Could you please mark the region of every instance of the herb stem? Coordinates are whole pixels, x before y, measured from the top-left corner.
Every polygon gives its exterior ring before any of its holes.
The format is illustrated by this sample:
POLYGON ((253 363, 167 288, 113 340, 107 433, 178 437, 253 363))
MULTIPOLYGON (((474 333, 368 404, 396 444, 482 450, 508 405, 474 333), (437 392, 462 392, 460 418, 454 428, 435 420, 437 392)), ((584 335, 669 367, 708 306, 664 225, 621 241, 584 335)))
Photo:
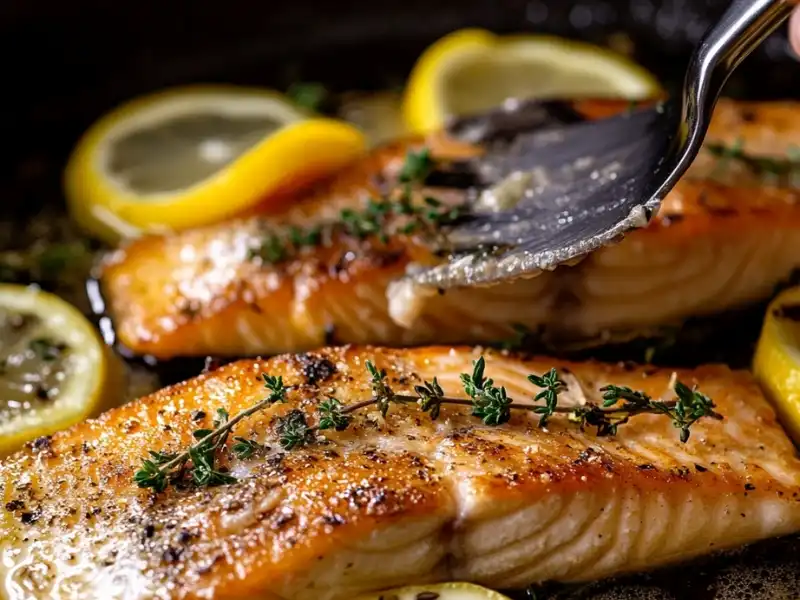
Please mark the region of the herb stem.
MULTIPOLYGON (((269 396, 258 402, 252 406, 238 413, 231 419, 226 422, 207 436, 201 439, 188 448, 185 452, 179 454, 169 461, 161 465, 161 470, 166 473, 185 462, 189 459, 192 450, 196 450, 201 448, 209 443, 211 439, 215 439, 214 449, 219 448, 225 438, 225 434, 229 432, 242 420, 266 408, 275 403, 275 399, 269 396)), ((287 391, 295 388, 297 386, 285 386, 287 391)))
MULTIPOLYGON (((600 413, 611 416, 631 416, 648 413, 655 413, 650 406, 622 407, 604 407, 593 405, 578 405, 576 406, 556 406, 552 412, 563 414, 573 414, 577 409, 590 408, 600 413)), ((379 397, 373 395, 370 399, 342 407, 341 414, 349 414, 379 403, 379 397)), ((438 398, 439 404, 446 404, 473 407, 475 402, 470 399, 447 397, 438 398)), ((404 404, 415 404, 420 402, 419 396, 415 396, 403 394, 393 394, 390 399, 393 403, 404 404)), ((507 408, 532 411, 538 406, 534 404, 513 402, 507 408)), ((663 403, 666 408, 673 409, 678 405, 678 401, 669 401, 663 403)), ((723 416, 715 412, 706 415, 718 420, 722 420, 723 416)), ((309 427, 309 432, 315 432, 320 428, 316 427, 309 427)))

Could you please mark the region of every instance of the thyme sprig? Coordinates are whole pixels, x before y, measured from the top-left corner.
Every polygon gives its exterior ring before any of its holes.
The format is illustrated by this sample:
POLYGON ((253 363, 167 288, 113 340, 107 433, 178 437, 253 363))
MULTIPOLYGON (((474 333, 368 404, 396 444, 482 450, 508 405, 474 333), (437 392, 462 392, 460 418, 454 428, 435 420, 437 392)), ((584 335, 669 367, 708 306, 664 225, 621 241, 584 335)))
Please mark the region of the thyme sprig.
MULTIPOLYGON (((582 428, 594 427, 598 436, 616 435, 618 428, 634 416, 647 413, 667 416, 680 431, 680 442, 688 441, 691 427, 699 420, 706 417, 721 419, 711 398, 677 380, 674 385, 675 400, 667 401, 654 400, 643 392, 626 387, 610 385, 600 388, 603 393, 603 405, 558 406, 558 397, 568 388, 554 367, 542 375, 530 374, 527 379, 538 391, 532 395, 532 402, 516 402, 503 386, 496 386, 493 380, 486 376, 486 362, 483 355, 473 362, 472 372, 459 375, 466 398, 447 397, 436 377, 413 387, 413 393, 396 393, 390 385, 386 371, 370 361, 365 362, 372 394, 370 398, 347 406, 332 395, 320 400, 316 411, 317 425, 309 424, 309 415, 298 409, 291 410, 275 421, 275 430, 279 445, 286 451, 315 443, 324 430, 345 431, 352 423, 352 414, 374 405, 385 418, 393 404, 415 404, 433 420, 439 419, 443 404, 466 406, 487 426, 496 426, 508 422, 514 409, 540 415, 539 426, 544 428, 553 415, 562 414, 582 428)), ((216 464, 217 452, 224 446, 233 427, 245 418, 280 402, 286 402, 287 392, 294 388, 284 385, 282 378, 263 374, 264 385, 269 392, 267 397, 231 418, 224 409, 218 409, 213 429, 200 429, 193 432, 197 442, 184 452, 175 454, 151 451, 133 478, 140 487, 162 492, 173 482, 187 480, 200 487, 228 484, 237 479, 216 464)), ((256 442, 236 435, 231 451, 238 459, 250 458, 263 447, 256 442)))
POLYGON ((754 174, 768 179, 779 184, 782 179, 787 179, 789 186, 800 185, 800 147, 790 147, 787 151, 786 159, 767 156, 758 156, 747 153, 744 149, 744 142, 743 138, 738 138, 730 144, 709 143, 703 148, 718 160, 717 161, 711 174, 713 178, 719 178, 735 163, 741 164, 754 174))
MULTIPOLYGON (((170 484, 185 479, 188 475, 196 485, 211 486, 234 482, 235 478, 216 466, 216 454, 218 449, 225 444, 232 429, 242 420, 278 402, 285 402, 287 391, 291 388, 284 386, 282 378, 263 374, 265 386, 270 392, 267 397, 231 418, 224 409, 217 409, 217 415, 212 424, 215 429, 198 429, 193 432, 193 436, 197 441, 184 452, 171 454, 149 450, 149 458, 143 459, 141 468, 134 474, 134 480, 141 488, 153 488, 156 492, 164 491, 170 484)), ((237 438, 237 444, 241 444, 242 438, 237 438)), ((237 446, 243 453, 242 446, 237 446)))
POLYGON ((324 225, 318 225, 308 228, 293 226, 279 230, 267 230, 260 236, 258 244, 247 252, 251 260, 256 258, 267 264, 276 264, 287 260, 298 254, 304 247, 314 247, 328 242, 339 232, 361 240, 373 238, 385 245, 391 236, 397 234, 409 235, 415 233, 437 235, 443 226, 453 223, 463 216, 463 208, 445 205, 436 198, 424 197, 420 203, 413 203, 413 185, 422 183, 434 165, 429 149, 423 148, 417 152, 409 151, 397 178, 399 185, 382 198, 370 198, 362 210, 347 208, 340 211, 338 219, 324 225))

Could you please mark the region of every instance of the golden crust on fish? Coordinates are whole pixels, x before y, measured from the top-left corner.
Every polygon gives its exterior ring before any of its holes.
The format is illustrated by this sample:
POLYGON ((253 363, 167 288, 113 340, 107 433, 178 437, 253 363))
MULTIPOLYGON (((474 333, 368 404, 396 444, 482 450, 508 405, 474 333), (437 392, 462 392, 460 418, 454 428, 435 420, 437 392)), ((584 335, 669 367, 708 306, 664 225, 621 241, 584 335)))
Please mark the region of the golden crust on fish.
MULTIPOLYGON (((407 149, 418 147, 420 140, 386 147, 308 193, 291 208, 268 217, 254 217, 170 236, 143 238, 117 253, 104 269, 101 283, 120 342, 136 353, 163 357, 212 354, 268 354, 309 349, 327 341, 400 345, 432 343, 478 343, 506 338, 520 325, 555 339, 585 339, 611 332, 646 331, 690 318, 736 308, 763 299, 800 264, 800 191, 758 186, 732 171, 730 183, 685 178, 666 199, 660 213, 648 228, 631 233, 620 244, 599 250, 574 267, 563 267, 540 276, 481 288, 457 289, 428 299, 412 320, 398 314, 407 311, 407 299, 386 297, 390 284, 402 277, 410 266, 429 265, 439 261, 419 239, 397 235, 387 244, 338 236, 329 247, 308 248, 291 260, 274 266, 248 257, 268 227, 289 224, 306 226, 333 218, 344 207, 358 208, 379 192, 381 181, 394 179, 407 149)), ((786 123, 787 105, 721 103, 709 137, 726 140, 738 132, 745 148, 765 149, 769 138, 777 148, 793 132, 777 129, 786 123)), ((437 136, 428 141, 438 156, 464 156, 477 150, 437 136)), ((700 161, 695 173, 714 168, 700 161)))
MULTIPOLYGON (((8 599, 76 597, 86 600, 165 598, 329 600, 396 585, 456 579, 507 589, 545 580, 576 581, 639 570, 764 538, 800 530, 800 460, 750 374, 714 366, 679 372, 677 377, 712 397, 724 420, 699 420, 685 445, 664 416, 640 415, 621 427, 617 436, 599 438, 556 415, 545 430, 536 427, 537 416, 517 410, 508 424, 486 427, 463 407, 444 406, 437 422, 413 405, 393 405, 385 421, 373 408, 356 413, 347 431, 325 433, 329 442, 282 452, 272 427, 275 417, 299 408, 314 422, 314 408, 330 394, 349 404, 371 397, 366 359, 385 369, 396 393, 408 390, 422 379, 437 378, 449 396, 465 397, 457 378, 482 351, 442 347, 402 350, 345 347, 265 360, 244 360, 166 389, 33 444, 0 463, 3 510, 0 514, 0 572, 8 599), (288 400, 237 424, 233 434, 253 438, 269 448, 245 460, 221 458, 238 482, 213 488, 170 489, 160 494, 137 488, 131 478, 148 450, 177 451, 190 443, 194 429, 208 426, 217 407, 234 414, 264 398, 262 374, 282 375, 290 390, 288 400)), ((598 399, 598 388, 609 383, 640 389, 655 398, 668 397, 672 372, 650 368, 532 359, 486 352, 487 372, 519 402, 530 402, 533 391, 525 376, 557 367, 568 386, 558 399, 567 406, 598 399)))

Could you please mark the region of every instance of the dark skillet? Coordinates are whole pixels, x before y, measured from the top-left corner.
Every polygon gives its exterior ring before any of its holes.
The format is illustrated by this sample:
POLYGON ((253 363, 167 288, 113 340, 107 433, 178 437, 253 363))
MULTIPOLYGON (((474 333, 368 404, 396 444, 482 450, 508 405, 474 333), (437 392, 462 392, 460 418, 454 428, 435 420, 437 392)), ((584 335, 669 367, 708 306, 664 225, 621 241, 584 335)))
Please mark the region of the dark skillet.
MULTIPOLYGON (((726 0, 586 0, 575 2, 560 0, 384 0, 294 0, 287 2, 236 0, 131 0, 125 3, 96 0, 4 0, 0 5, 0 50, 3 84, 1 126, 4 160, 0 161, 0 187, 3 215, 23 222, 45 207, 61 206, 60 171, 70 148, 82 131, 102 112, 133 95, 170 85, 200 82, 225 82, 285 87, 294 80, 317 80, 336 90, 387 88, 401 85, 415 57, 434 38, 464 26, 482 26, 499 32, 542 31, 604 43, 624 32, 632 40, 636 58, 671 86, 678 84, 692 44, 725 4, 726 0)), ((538 598, 582 599, 635 598, 796 598, 800 597, 800 538, 768 541, 741 551, 646 575, 576 587, 549 586, 536 592, 538 598)), ((653 360, 668 364, 694 364, 705 361, 723 361, 745 367, 758 329, 760 309, 688 326, 657 347, 653 360)), ((776 36, 742 66, 726 89, 729 96, 759 99, 800 98, 800 67, 790 56, 785 36, 776 36)), ((590 353, 604 358, 641 360, 649 342, 590 353)), ((162 366, 162 374, 173 381, 198 372, 199 364, 186 361, 162 366)), ((0 249, 21 242, 14 239, 0 239, 0 249)))

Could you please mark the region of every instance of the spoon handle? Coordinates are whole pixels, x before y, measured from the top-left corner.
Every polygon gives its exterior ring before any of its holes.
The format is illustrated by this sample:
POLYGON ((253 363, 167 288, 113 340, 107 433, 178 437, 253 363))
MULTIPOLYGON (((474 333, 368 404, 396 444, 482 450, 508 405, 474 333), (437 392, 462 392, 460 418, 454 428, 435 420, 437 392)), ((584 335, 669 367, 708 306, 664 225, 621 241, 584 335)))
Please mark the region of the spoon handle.
POLYGON ((698 153, 708 128, 714 107, 725 83, 735 68, 757 47, 788 18, 800 0, 732 0, 718 22, 707 31, 696 48, 688 67, 683 91, 682 106, 683 115, 680 136, 684 151, 678 166, 674 171, 673 179, 681 177, 698 153))

